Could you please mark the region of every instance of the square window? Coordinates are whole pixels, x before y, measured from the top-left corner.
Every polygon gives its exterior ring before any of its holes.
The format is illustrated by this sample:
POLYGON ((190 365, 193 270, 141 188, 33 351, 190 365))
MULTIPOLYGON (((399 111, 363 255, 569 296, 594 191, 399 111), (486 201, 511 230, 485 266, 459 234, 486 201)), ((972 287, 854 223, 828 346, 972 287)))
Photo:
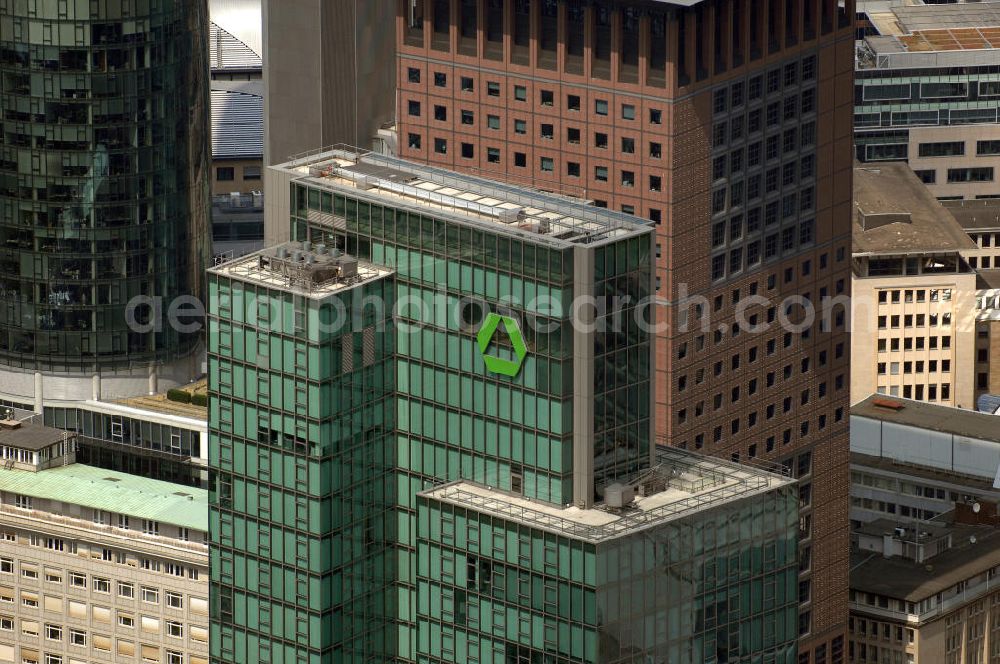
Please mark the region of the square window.
POLYGON ((606 133, 597 132, 595 135, 595 148, 606 149, 608 146, 608 136, 606 133))
POLYGON ((434 151, 439 154, 447 154, 447 140, 443 138, 434 138, 434 151))
POLYGON ((657 142, 651 142, 649 145, 649 154, 651 158, 660 159, 662 156, 662 145, 657 142))
POLYGON ((500 97, 500 85, 498 82, 488 81, 487 84, 487 92, 488 96, 496 97, 500 97))
POLYGON ((467 110, 461 110, 461 124, 466 125, 474 125, 474 112, 467 110))
POLYGON ((553 158, 549 157, 540 157, 540 167, 541 171, 546 172, 554 172, 554 162, 553 158))
POLYGON ((627 154, 634 154, 635 150, 635 140, 632 138, 623 137, 621 140, 621 147, 622 153, 627 154))
POLYGON ((581 165, 577 162, 567 162, 567 175, 571 177, 579 177, 581 173, 581 165))
POLYGON ((579 144, 581 139, 581 133, 579 128, 571 127, 567 127, 567 142, 571 144, 579 144))
POLYGON ((472 143, 463 143, 461 145, 461 156, 466 159, 474 159, 474 147, 472 143))
POLYGON ((608 181, 608 168, 605 166, 596 166, 595 169, 595 178, 597 181, 606 182, 608 181))
POLYGON ((549 90, 540 90, 540 104, 543 106, 554 106, 554 95, 553 91, 549 90))
POLYGON ((514 129, 515 133, 523 135, 527 134, 527 124, 525 120, 519 119, 515 119, 514 124, 514 129))
POLYGON ((622 104, 622 119, 627 120, 635 120, 635 106, 630 104, 622 104))
POLYGON ((654 125, 658 125, 662 124, 662 111, 659 109, 650 109, 649 114, 650 119, 650 123, 654 125))
POLYGON ((567 109, 573 111, 579 111, 581 107, 581 100, 580 96, 576 95, 567 95, 567 109))
POLYGON ((500 130, 500 120, 499 116, 493 115, 488 115, 488 122, 487 124, 489 129, 496 130, 500 130))
POLYGON ((440 72, 434 72, 434 85, 437 87, 447 87, 447 74, 440 72))
POLYGON ((419 117, 421 114, 421 105, 419 101, 410 100, 408 103, 408 113, 410 116, 419 117))
POLYGON ((226 181, 235 181, 235 169, 232 167, 217 167, 216 170, 216 180, 221 182, 226 181))
POLYGON ((408 83, 420 83, 421 79, 421 71, 419 68, 409 67, 408 70, 408 83))
POLYGON ((422 140, 420 135, 415 133, 408 133, 408 148, 417 150, 421 149, 422 140))
POLYGON ((551 124, 542 124, 540 128, 540 132, 541 138, 549 140, 554 140, 554 126, 551 124))
POLYGON ((464 92, 474 92, 474 83, 473 78, 469 77, 461 77, 460 83, 461 85, 461 90, 464 92))
POLYGON ((487 149, 487 159, 488 163, 500 163, 501 159, 500 152, 500 148, 491 147, 487 149))
POLYGON ((435 120, 440 121, 447 121, 447 107, 439 105, 435 105, 434 110, 434 116, 435 120))
POLYGON ((514 152, 514 163, 516 167, 525 168, 527 163, 526 153, 520 152, 514 152))
POLYGON ((595 100, 595 113, 600 116, 608 116, 608 102, 605 100, 599 100, 595 100))
POLYGON ((634 187, 635 181, 635 175, 633 171, 627 171, 623 170, 621 174, 621 182, 622 186, 627 187, 634 187))
POLYGON ((514 88, 514 96, 515 100, 520 101, 527 101, 527 91, 525 86, 515 85, 514 88))

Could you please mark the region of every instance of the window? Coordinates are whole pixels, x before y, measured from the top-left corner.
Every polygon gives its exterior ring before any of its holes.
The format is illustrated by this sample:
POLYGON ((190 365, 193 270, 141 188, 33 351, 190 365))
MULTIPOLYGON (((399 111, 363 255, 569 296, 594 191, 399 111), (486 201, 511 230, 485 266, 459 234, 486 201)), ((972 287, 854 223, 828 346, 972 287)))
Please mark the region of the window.
POLYGON ((567 95, 567 109, 573 111, 579 111, 581 108, 581 98, 577 95, 567 95))
POLYGON ((16 494, 15 497, 14 503, 16 507, 24 509, 32 509, 32 500, 30 496, 16 494))
POLYGON ((928 184, 936 184, 936 170, 917 170, 914 171, 917 176, 923 183, 928 184))
POLYGON ((131 583, 118 581, 117 585, 117 589, 119 597, 134 598, 134 585, 131 583))
POLYGON ((440 72, 434 72, 434 85, 437 87, 447 87, 447 74, 440 72))
POLYGON ((261 180, 262 175, 261 166, 243 166, 243 180, 248 181, 252 181, 261 180))
POLYGON ((487 121, 488 119, 487 125, 489 129, 496 130, 500 130, 500 117, 496 115, 488 115, 487 121))
POLYGON ((165 605, 171 608, 182 609, 184 604, 182 594, 169 591, 165 591, 165 605))
POLYGON ((981 156, 988 155, 1000 155, 1000 140, 986 140, 977 142, 977 155, 981 156))
POLYGON ((167 664, 184 664, 184 656, 182 652, 170 651, 172 650, 166 650, 167 664))
POLYGON ((62 627, 52 624, 45 624, 45 635, 46 639, 51 640, 62 641, 62 627))
POLYGON ((608 102, 605 100, 599 100, 595 100, 595 113, 600 116, 608 116, 608 102))
POLYGON ((657 192, 662 191, 662 178, 659 176, 655 176, 651 175, 649 178, 649 187, 650 191, 657 192))
POLYGON ((527 95, 526 86, 516 85, 514 87, 514 96, 515 100, 520 101, 527 101, 527 95))
POLYGON ((180 622, 172 621, 166 621, 166 627, 167 635, 172 637, 179 638, 183 638, 183 632, 184 634, 183 626, 180 622))
POLYGON ((567 175, 571 177, 579 177, 581 173, 581 165, 577 162, 567 162, 567 175))
POLYGON ((87 588, 87 575, 76 572, 70 572, 70 586, 78 587, 87 588))
POLYGON ((408 147, 411 149, 417 150, 421 149, 422 142, 421 135, 414 133, 408 133, 408 147))
POLYGON ((920 143, 918 149, 919 157, 932 157, 961 156, 965 154, 965 143, 961 141, 954 141, 950 142, 942 142, 920 143))
POLYGON ((553 158, 549 157, 540 157, 540 170, 544 172, 554 172, 554 162, 553 158))
POLYGON ((659 109, 650 109, 649 114, 650 119, 650 123, 654 125, 658 125, 662 124, 662 111, 659 109))
POLYGON ((460 114, 461 120, 461 124, 466 125, 474 125, 474 112, 467 110, 462 110, 460 114))
POLYGON ((540 135, 542 139, 550 140, 554 140, 554 125, 545 123, 541 124, 540 131, 540 135))
POLYGON ((659 159, 662 155, 662 145, 657 142, 650 142, 649 147, 649 154, 651 158, 659 159))
POLYGON ((608 181, 608 168, 605 166, 596 166, 595 169, 595 178, 597 181, 606 182, 608 181))
POLYGON ((627 120, 635 120, 635 106, 630 104, 622 104, 621 110, 622 112, 622 119, 627 120))
POLYGON ((435 120, 440 121, 447 121, 447 107, 440 105, 434 105, 434 116, 435 120))
POLYGON ((518 152, 514 152, 514 163, 516 167, 522 168, 526 167, 527 163, 526 153, 518 152))
POLYGON ((419 68, 409 67, 408 70, 408 83, 420 83, 421 77, 421 71, 419 68))
POLYGON ((460 83, 461 85, 461 90, 464 92, 474 92, 474 80, 470 77, 461 77, 460 83))
POLYGON ((948 169, 947 178, 948 183, 981 182, 991 182, 994 178, 994 169, 991 167, 976 167, 972 168, 966 168, 948 169))
POLYGON ((553 91, 549 90, 540 90, 540 104, 543 106, 550 106, 550 107, 554 105, 554 95, 553 91))
POLYGON ((595 135, 595 148, 606 149, 608 146, 608 136, 606 133, 598 132, 595 135))
POLYGON ((142 601, 146 603, 154 604, 158 604, 159 600, 159 593, 158 589, 143 586, 141 590, 142 596, 142 601))
POLYGON ((447 140, 443 138, 434 138, 434 151, 439 154, 447 154, 447 140))
POLYGON ((500 85, 498 82, 488 81, 487 84, 487 92, 488 96, 496 97, 500 97, 500 85))
POLYGON ((466 159, 470 159, 474 158, 474 147, 472 143, 462 143, 461 144, 461 154, 462 158, 466 159))
POLYGON ((627 187, 634 187, 635 181, 635 175, 633 171, 623 170, 621 174, 621 182, 622 186, 627 187))
POLYGON ((627 154, 634 154, 635 150, 635 142, 633 138, 622 137, 621 142, 621 149, 622 153, 627 154))
POLYGON ((110 580, 105 578, 93 577, 92 582, 92 587, 95 592, 104 593, 110 593, 110 580))
POLYGON ((487 159, 488 163, 500 163, 501 159, 500 154, 500 149, 498 148, 491 147, 487 149, 487 159))
POLYGON ((579 144, 581 139, 581 133, 579 128, 571 127, 567 127, 567 142, 571 144, 579 144))
POLYGON ((408 115, 415 117, 419 117, 421 114, 421 105, 419 101, 411 100, 408 103, 408 115))
POLYGON ((118 625, 127 629, 133 629, 135 625, 134 617, 130 615, 118 612, 118 625))
POLYGON ((514 130, 516 134, 520 134, 522 135, 527 134, 527 124, 525 120, 521 119, 515 119, 514 124, 514 130))

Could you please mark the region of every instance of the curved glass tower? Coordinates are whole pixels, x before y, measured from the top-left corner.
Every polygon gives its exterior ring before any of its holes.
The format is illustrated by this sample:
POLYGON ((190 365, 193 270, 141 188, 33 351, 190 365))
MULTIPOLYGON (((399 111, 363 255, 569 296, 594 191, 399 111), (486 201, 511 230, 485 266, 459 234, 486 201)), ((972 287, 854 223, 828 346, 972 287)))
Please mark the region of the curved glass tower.
POLYGON ((56 374, 141 373, 169 364, 196 348, 196 340, 152 319, 150 307, 140 307, 130 326, 127 315, 129 302, 138 296, 162 299, 164 313, 177 295, 198 294, 208 246, 208 112, 207 11, 204 0, 17 0, 0 4, 0 111, 4 130, 0 142, 0 369, 56 374))

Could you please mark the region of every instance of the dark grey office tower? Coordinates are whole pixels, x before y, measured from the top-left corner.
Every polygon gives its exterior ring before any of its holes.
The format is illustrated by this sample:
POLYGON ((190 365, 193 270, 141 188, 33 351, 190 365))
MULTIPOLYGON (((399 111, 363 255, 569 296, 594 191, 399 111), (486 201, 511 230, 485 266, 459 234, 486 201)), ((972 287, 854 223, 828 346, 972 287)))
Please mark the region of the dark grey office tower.
POLYGON ((205 0, 93 0, 85 2, 7 0, 0 3, 0 104, 3 124, 0 163, 0 397, 41 405, 43 399, 83 399, 143 393, 189 379, 196 339, 158 321, 149 307, 138 307, 135 325, 128 322, 129 303, 139 296, 162 298, 164 315, 176 296, 199 293, 208 245, 208 109, 207 10, 205 0))

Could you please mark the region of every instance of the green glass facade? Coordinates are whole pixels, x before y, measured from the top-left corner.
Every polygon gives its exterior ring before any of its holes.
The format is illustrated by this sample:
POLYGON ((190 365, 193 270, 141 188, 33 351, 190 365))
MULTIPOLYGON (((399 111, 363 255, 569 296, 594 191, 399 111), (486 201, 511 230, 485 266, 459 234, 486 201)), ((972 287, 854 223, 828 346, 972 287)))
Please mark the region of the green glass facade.
POLYGON ((391 277, 378 278, 323 298, 309 297, 211 272, 208 289, 214 306, 209 320, 211 513, 210 518, 212 603, 211 652, 213 662, 311 662, 391 661, 392 632, 395 522, 393 518, 395 484, 393 383, 396 340, 391 322, 378 307, 364 307, 366 298, 393 301, 395 286, 391 277), (337 325, 341 311, 351 324, 337 325))
MULTIPOLYGON (((181 295, 200 294, 208 242, 208 110, 207 9, 205 0, 11 0, 0 4, 0 101, 4 136, 0 146, 0 348, 0 363, 20 369, 67 372, 97 372, 171 360, 192 351, 198 336, 184 335, 165 324, 158 330, 132 331, 126 316, 126 304, 136 296, 162 297, 167 304, 181 295)), ((148 308, 142 309, 138 322, 148 322, 148 308)))
POLYGON ((514 519, 449 499, 446 492, 428 492, 418 496, 418 662, 480 662, 484 664, 608 664, 650 662, 710 662, 792 664, 797 661, 798 608, 797 497, 794 488, 788 485, 755 498, 619 536, 596 529, 587 537, 573 537, 573 526, 540 528, 529 518, 514 519))
POLYGON ((393 273, 354 291, 382 297, 381 320, 393 330, 376 344, 381 383, 364 393, 368 379, 341 381, 340 339, 312 334, 323 318, 296 314, 292 287, 237 287, 225 265, 210 271, 210 465, 212 469, 213 659, 222 662, 486 662, 499 664, 634 661, 610 658, 611 642, 642 644, 637 653, 708 652, 721 638, 739 654, 733 633, 777 624, 758 649, 777 663, 794 650, 796 605, 794 587, 797 514, 792 493, 769 493, 753 515, 749 499, 722 510, 676 521, 664 530, 580 536, 486 508, 461 509, 434 495, 435 488, 467 481, 498 497, 598 519, 605 488, 654 472, 651 438, 652 338, 644 322, 652 284, 651 228, 629 217, 532 191, 490 188, 480 180, 366 156, 366 172, 411 183, 390 193, 328 176, 328 165, 296 167, 288 185, 291 247, 332 249, 393 273), (499 223, 478 209, 459 209, 475 196, 511 200, 600 232, 540 231, 526 223, 499 223), (673 600, 687 617, 733 601, 744 584, 748 603, 758 588, 769 598, 751 617, 733 614, 684 633, 673 600), (262 294, 282 310, 283 334, 263 333, 252 317, 262 294), (628 584, 655 588, 659 594, 633 613, 615 611, 628 584), (419 177, 465 198, 422 202, 419 177), (668 555, 675 555, 682 583, 661 572, 668 555), (666 542, 692 537, 690 550, 671 552, 666 542), (635 635, 632 620, 664 630, 635 635), (705 536, 703 531, 733 523, 738 530, 705 536), (505 360, 491 370, 483 356, 505 360), (721 564, 727 571, 704 581, 721 564), (295 485, 296 471, 309 481, 295 485))

